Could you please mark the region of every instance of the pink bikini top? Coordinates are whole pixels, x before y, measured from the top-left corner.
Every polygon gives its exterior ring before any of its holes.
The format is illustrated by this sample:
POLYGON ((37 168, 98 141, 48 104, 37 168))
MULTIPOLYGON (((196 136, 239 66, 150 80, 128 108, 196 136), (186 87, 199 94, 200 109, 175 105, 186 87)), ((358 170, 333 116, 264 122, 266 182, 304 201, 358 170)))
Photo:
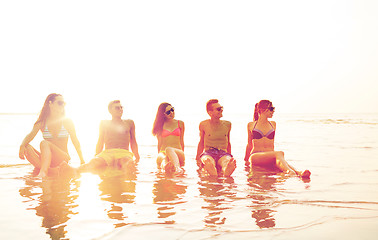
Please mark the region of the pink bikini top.
POLYGON ((178 122, 178 127, 171 132, 171 131, 164 129, 162 131, 161 136, 163 137, 172 136, 170 135, 176 136, 180 136, 181 134, 181 130, 179 126, 179 120, 178 122))

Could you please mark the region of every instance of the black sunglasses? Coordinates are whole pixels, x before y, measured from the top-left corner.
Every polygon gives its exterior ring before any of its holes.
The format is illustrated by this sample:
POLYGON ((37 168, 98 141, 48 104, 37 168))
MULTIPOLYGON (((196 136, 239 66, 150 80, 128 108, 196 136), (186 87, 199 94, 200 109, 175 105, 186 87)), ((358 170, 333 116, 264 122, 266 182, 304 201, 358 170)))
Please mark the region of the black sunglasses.
POLYGON ((222 111, 223 111, 223 107, 219 107, 215 109, 219 112, 222 111))
POLYGON ((275 109, 275 107, 269 107, 268 109, 273 112, 275 109))
POLYGON ((57 101, 57 104, 60 106, 65 106, 66 103, 63 101, 57 101))
POLYGON ((173 112, 174 112, 174 108, 172 107, 171 109, 165 112, 166 115, 170 115, 172 111, 173 112))

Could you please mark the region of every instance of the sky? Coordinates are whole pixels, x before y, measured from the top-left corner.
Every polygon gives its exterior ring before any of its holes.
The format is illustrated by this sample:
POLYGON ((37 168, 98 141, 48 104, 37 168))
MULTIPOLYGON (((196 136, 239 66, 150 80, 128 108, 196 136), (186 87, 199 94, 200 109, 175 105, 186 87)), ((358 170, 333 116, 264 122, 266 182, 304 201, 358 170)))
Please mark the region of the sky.
POLYGON ((286 113, 363 113, 378 112, 378 1, 349 0, 303 1, 205 1, 74 1, 0 1, 0 77, 2 84, 0 98, 0 112, 39 112, 47 95, 54 92, 63 94, 70 112, 87 118, 106 114, 108 101, 120 99, 125 107, 125 112, 153 116, 161 102, 169 102, 179 110, 189 113, 204 113, 207 99, 218 98, 227 111, 235 113, 252 112, 255 103, 262 99, 270 99, 278 111, 286 113))

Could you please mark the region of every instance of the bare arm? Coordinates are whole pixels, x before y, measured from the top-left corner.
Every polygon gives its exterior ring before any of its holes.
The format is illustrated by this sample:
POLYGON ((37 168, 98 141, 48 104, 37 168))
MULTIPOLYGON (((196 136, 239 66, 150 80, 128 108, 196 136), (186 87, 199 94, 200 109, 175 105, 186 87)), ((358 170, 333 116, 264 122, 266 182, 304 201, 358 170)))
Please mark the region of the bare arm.
POLYGON ((231 127, 231 123, 229 123, 228 139, 227 151, 230 155, 231 153, 231 148, 230 137, 231 127))
POLYGON ((80 143, 77 137, 76 132, 74 125, 72 121, 68 119, 66 119, 65 122, 65 126, 68 131, 70 135, 71 140, 73 144, 80 159, 80 163, 83 164, 85 163, 82 153, 80 143))
POLYGON ((250 127, 252 123, 248 123, 247 132, 248 130, 248 140, 246 148, 245 158, 244 159, 245 161, 249 161, 249 157, 250 157, 253 145, 252 144, 252 134, 250 130, 250 127))
MULTIPOLYGON (((181 142, 182 151, 184 151, 184 138, 185 126, 183 121, 181 121, 182 124, 181 129, 180 144, 181 142)), ((180 121, 179 122, 180 124, 180 121)))
POLYGON ((203 129, 203 125, 201 122, 199 127, 200 133, 200 140, 198 145, 196 158, 197 162, 197 165, 199 166, 203 165, 201 163, 200 156, 202 153, 204 149, 204 135, 205 133, 203 129))
POLYGON ((104 146, 105 130, 105 124, 107 124, 103 121, 100 122, 99 131, 99 136, 96 146, 96 155, 102 152, 104 146))
POLYGON ((130 131, 130 146, 133 153, 137 162, 140 158, 138 150, 138 145, 136 140, 135 129, 135 125, 133 121, 131 120, 130 119, 131 124, 130 131))
POLYGON ((40 123, 36 123, 38 124, 34 124, 33 128, 30 133, 26 135, 26 136, 22 142, 22 144, 20 146, 19 152, 19 156, 21 159, 25 159, 25 156, 26 146, 34 139, 38 132, 40 128, 40 123))
POLYGON ((157 148, 158 152, 159 153, 161 149, 161 144, 162 146, 161 141, 162 143, 161 134, 157 134, 159 135, 156 135, 158 142, 157 148))

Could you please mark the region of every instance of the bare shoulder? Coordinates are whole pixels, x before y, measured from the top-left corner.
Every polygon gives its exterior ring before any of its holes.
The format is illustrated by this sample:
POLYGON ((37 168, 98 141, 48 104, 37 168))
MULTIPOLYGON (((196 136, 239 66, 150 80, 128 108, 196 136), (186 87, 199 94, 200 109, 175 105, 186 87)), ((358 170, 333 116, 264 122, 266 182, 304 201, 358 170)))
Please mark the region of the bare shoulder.
POLYGON ((122 121, 125 123, 133 124, 134 122, 134 121, 130 119, 126 119, 122 121))
POLYGON ((249 122, 248 125, 248 129, 250 129, 255 125, 255 121, 251 121, 253 122, 249 122))
POLYGON ((64 126, 67 127, 73 127, 74 125, 72 119, 68 118, 64 118, 63 121, 64 126))
POLYGON ((123 121, 126 125, 130 127, 134 127, 135 125, 134 121, 130 119, 125 119, 127 120, 123 120, 123 121))
POLYGON ((185 125, 183 121, 179 120, 178 119, 178 123, 179 127, 184 127, 185 125))
POLYGON ((227 127, 231 127, 231 125, 232 125, 230 121, 224 120, 222 120, 223 124, 227 126, 227 127))
POLYGON ((74 124, 72 120, 68 118, 64 118, 62 124, 63 122, 63 126, 67 129, 70 134, 74 134, 75 128, 74 124))
POLYGON ((209 124, 209 121, 211 120, 203 120, 205 121, 201 121, 199 125, 200 130, 204 130, 209 124))
POLYGON ((200 122, 200 126, 204 126, 209 124, 210 120, 208 119, 200 122))
POLYGON ((111 121, 109 120, 101 120, 100 122, 100 126, 101 128, 105 128, 105 127, 109 126, 109 125, 111 121))
POLYGON ((276 127, 276 122, 275 121, 271 121, 271 125, 272 124, 275 129, 276 127))

